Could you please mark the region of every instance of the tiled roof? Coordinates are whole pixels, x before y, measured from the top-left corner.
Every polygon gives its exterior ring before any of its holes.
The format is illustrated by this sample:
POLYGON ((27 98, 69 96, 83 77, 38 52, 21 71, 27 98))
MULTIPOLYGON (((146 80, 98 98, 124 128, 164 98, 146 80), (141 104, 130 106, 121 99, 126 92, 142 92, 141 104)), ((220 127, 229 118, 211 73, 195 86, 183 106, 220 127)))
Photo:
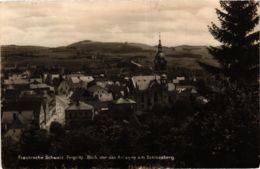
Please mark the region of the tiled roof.
POLYGON ((105 88, 110 85, 113 85, 115 83, 112 81, 97 81, 96 84, 97 85, 101 87, 105 88))
POLYGON ((98 95, 99 100, 102 101, 112 101, 113 99, 112 93, 102 93, 98 95))
POLYGON ((12 123, 14 119, 13 118, 13 114, 15 113, 19 113, 16 111, 3 111, 2 114, 2 120, 1 118, 2 122, 2 123, 6 123, 11 124, 12 123))
POLYGON ((30 96, 32 97, 27 96, 29 97, 24 97, 20 98, 17 100, 11 101, 7 101, 9 102, 5 103, 2 109, 2 111, 33 111, 35 113, 39 113, 40 111, 43 99, 43 97, 39 96, 30 96))
POLYGON ((80 74, 71 74, 66 76, 70 79, 71 79, 72 83, 79 83, 81 81, 88 83, 94 80, 95 79, 91 76, 87 76, 80 74))
POLYGON ((42 79, 40 78, 31 78, 29 79, 30 83, 36 83, 34 82, 42 83, 42 79))
POLYGON ((176 85, 177 90, 178 89, 183 89, 181 88, 185 89, 183 88, 188 89, 196 89, 196 87, 192 85, 176 85))
POLYGON ((14 129, 9 129, 11 130, 8 130, 4 136, 4 139, 8 138, 12 138, 10 139, 16 143, 17 142, 19 142, 22 132, 20 129, 16 129, 14 133, 14 129))
POLYGON ((5 79, 4 81, 4 85, 21 84, 29 84, 29 80, 27 79, 5 79))
POLYGON ((91 105, 96 109, 94 110, 101 109, 104 108, 102 109, 107 109, 110 102, 104 102, 94 101, 88 100, 87 103, 91 105))
POLYGON ((134 76, 130 79, 132 79, 132 82, 135 88, 141 91, 146 90, 148 89, 150 82, 152 82, 154 80, 160 80, 160 76, 156 75, 147 75, 145 76, 134 76))
POLYGON ((120 98, 116 100, 115 103, 116 104, 133 104, 137 103, 133 100, 128 98, 120 98))
POLYGON ((72 83, 79 83, 80 81, 78 77, 70 77, 72 81, 72 83))
POLYGON ((82 80, 84 82, 90 82, 94 80, 95 79, 91 76, 81 76, 79 77, 81 81, 82 80))
POLYGON ((18 117, 18 118, 22 124, 27 124, 31 122, 34 118, 34 112, 32 111, 22 111, 20 116, 19 114, 18 117))
POLYGON ((176 85, 176 90, 180 92, 183 91, 188 90, 186 89, 191 89, 191 90, 193 93, 197 90, 195 86, 189 85, 176 85))
POLYGON ((46 88, 50 87, 46 84, 42 83, 38 84, 30 84, 30 88, 32 89, 39 88, 46 88))
POLYGON ((51 74, 51 80, 53 80, 55 78, 59 78, 61 76, 58 74, 51 74))
POLYGON ((16 121, 19 121, 22 125, 26 125, 30 123, 34 118, 34 114, 33 110, 29 111, 20 111, 20 114, 19 111, 3 111, 2 118, 2 123, 11 124, 12 124, 16 121), (15 121, 14 117, 14 114, 16 114, 17 118, 15 121))
POLYGON ((185 77, 183 76, 179 77, 176 77, 177 80, 185 80, 185 77))
POLYGON ((93 108, 93 106, 82 102, 79 102, 78 106, 76 103, 75 103, 69 106, 66 110, 92 110, 93 108))
POLYGON ((86 90, 90 92, 95 92, 99 90, 106 90, 104 88, 97 85, 94 85, 90 87, 86 90))

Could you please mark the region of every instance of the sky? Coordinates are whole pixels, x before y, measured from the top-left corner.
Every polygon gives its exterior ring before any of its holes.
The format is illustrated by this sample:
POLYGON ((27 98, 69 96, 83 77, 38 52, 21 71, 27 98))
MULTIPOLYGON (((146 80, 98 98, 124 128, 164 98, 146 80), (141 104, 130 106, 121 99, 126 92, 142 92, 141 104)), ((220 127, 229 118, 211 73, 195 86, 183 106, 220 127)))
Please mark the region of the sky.
POLYGON ((188 45, 218 45, 218 43, 208 31, 207 27, 212 21, 217 23, 217 16, 214 9, 219 7, 219 0, 36 0, 26 0, 6 1, 2 0, 0 3, 0 45, 8 45, 12 44, 19 45, 32 45, 54 47, 68 45, 72 43, 84 40, 89 40, 107 42, 133 42, 154 45, 158 43, 158 35, 160 31, 163 45, 167 46, 188 45))

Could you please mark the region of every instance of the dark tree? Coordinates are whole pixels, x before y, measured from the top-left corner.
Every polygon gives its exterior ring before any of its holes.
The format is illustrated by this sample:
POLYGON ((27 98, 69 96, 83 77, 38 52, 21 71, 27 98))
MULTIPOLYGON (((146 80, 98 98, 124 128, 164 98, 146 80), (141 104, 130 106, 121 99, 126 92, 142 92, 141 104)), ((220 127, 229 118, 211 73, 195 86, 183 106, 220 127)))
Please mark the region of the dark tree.
MULTIPOLYGON (((259 17, 257 13, 258 3, 252 0, 246 1, 220 1, 220 5, 223 10, 217 9, 216 10, 217 15, 220 22, 220 27, 213 23, 209 26, 209 30, 213 37, 221 43, 221 47, 216 47, 210 46, 209 51, 221 65, 223 69, 223 73, 233 81, 240 81, 247 80, 254 81, 258 78, 259 60, 259 52, 258 48, 259 44, 259 31, 255 31, 255 28, 259 22, 259 17)), ((213 68, 207 65, 207 70, 213 72, 213 68)))
POLYGON ((259 104, 259 97, 257 83, 259 67, 259 53, 258 49, 259 43, 259 31, 254 31, 259 21, 259 16, 257 15, 258 3, 253 1, 220 1, 222 10, 216 9, 217 14, 220 22, 220 27, 213 23, 209 27, 210 32, 222 45, 218 47, 210 47, 209 52, 219 61, 222 69, 214 68, 208 65, 203 65, 205 69, 214 74, 219 74, 221 72, 226 76, 215 76, 215 83, 205 83, 203 87, 206 89, 203 94, 207 97, 209 101, 204 108, 197 113, 189 124, 185 131, 186 141, 187 142, 186 151, 179 159, 184 159, 184 167, 257 167, 259 154, 258 120, 259 104))
POLYGON ((3 168, 14 168, 18 165, 18 161, 17 157, 19 154, 20 149, 20 145, 15 142, 13 142, 11 138, 6 138, 2 140, 2 162, 3 168))
POLYGON ((49 151, 50 146, 50 142, 47 131, 42 129, 40 130, 30 130, 26 131, 22 134, 20 144, 21 142, 21 150, 22 154, 35 155, 35 154, 39 155, 48 153, 49 151))
POLYGON ((50 128, 50 133, 52 133, 58 136, 64 136, 65 132, 65 131, 62 125, 58 122, 55 122, 55 121, 51 123, 50 128))
POLYGON ((253 91, 247 88, 242 89, 233 84, 230 86, 218 86, 221 90, 217 92, 212 92, 209 97, 210 102, 198 113, 194 117, 192 121, 188 126, 185 134, 187 138, 186 140, 188 143, 185 149, 187 153, 184 154, 185 167, 251 167, 258 167, 258 156, 259 152, 258 141, 259 140, 258 133, 258 115, 259 105, 258 107, 259 100, 257 94, 253 91))

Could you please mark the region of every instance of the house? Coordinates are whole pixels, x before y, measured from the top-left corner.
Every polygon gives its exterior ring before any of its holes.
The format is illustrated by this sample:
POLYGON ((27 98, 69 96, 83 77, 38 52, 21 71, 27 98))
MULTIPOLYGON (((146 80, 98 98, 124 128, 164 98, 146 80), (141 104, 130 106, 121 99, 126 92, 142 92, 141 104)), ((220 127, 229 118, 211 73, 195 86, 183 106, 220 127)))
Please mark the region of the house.
POLYGON ((65 113, 65 125, 66 129, 73 129, 83 127, 89 124, 93 120, 94 116, 94 110, 93 106, 90 105, 83 102, 78 101, 75 103, 73 103, 66 108, 65 113))
POLYGON ((180 81, 184 81, 185 79, 185 77, 183 76, 179 77, 176 77, 176 80, 180 81))
POLYGON ((15 78, 16 79, 10 78, 12 79, 4 79, 3 86, 5 88, 12 87, 14 88, 25 89, 29 88, 29 83, 30 85, 29 79, 15 78))
POLYGON ((16 120, 13 120, 11 124, 10 124, 7 129, 7 125, 3 126, 2 127, 3 140, 8 140, 9 142, 11 141, 13 143, 18 143, 20 140, 22 134, 24 130, 24 127, 22 123, 19 119, 14 119, 16 120))
POLYGON ((174 79, 171 81, 175 84, 178 84, 179 82, 179 80, 178 79, 174 79))
POLYGON ((3 66, 2 70, 6 72, 15 70, 17 67, 16 65, 11 65, 13 66, 3 66))
POLYGON ((61 81, 57 88, 56 93, 58 95, 68 95, 70 92, 70 87, 66 81, 65 80, 61 80, 61 81))
POLYGON ((202 96, 198 96, 196 99, 197 103, 202 104, 207 104, 209 101, 206 97, 202 96))
POLYGON ((160 76, 158 75, 134 76, 131 78, 133 89, 131 92, 132 98, 136 101, 138 110, 148 110, 152 108, 155 104, 160 104, 164 105, 169 104, 170 100, 169 93, 173 92, 175 89, 174 84, 170 83, 167 82, 167 76, 164 74, 160 76))
POLYGON ((54 74, 48 73, 50 74, 47 74, 46 78, 45 83, 49 85, 53 85, 56 78, 57 79, 59 80, 61 77, 61 75, 59 74, 54 74))
POLYGON ((197 92, 197 90, 195 86, 189 85, 182 85, 178 84, 180 85, 176 85, 176 91, 178 91, 180 93, 184 91, 189 90, 194 94, 198 93, 197 92))
POLYGON ((72 91, 74 91, 78 88, 87 88, 87 85, 95 79, 91 76, 86 76, 82 74, 69 74, 63 79, 62 77, 61 80, 55 86, 55 93, 59 95, 70 95, 68 94, 72 91))
POLYGON ((29 84, 29 85, 23 88, 15 86, 16 85, 10 85, 4 88, 3 93, 2 99, 5 100, 14 100, 20 97, 21 95, 31 93, 42 95, 45 91, 49 93, 52 92, 54 92, 54 88, 45 84, 29 84))
POLYGON ((42 88, 34 88, 26 90, 16 90, 18 89, 10 90, 6 91, 3 99, 2 116, 2 124, 6 124, 7 126, 8 127, 14 118, 12 117, 18 117, 22 124, 26 123, 25 128, 28 127, 29 123, 33 122, 35 127, 38 128, 44 128, 45 124, 49 121, 56 111, 56 105, 54 92, 50 90, 49 89, 49 88, 45 86, 42 88), (8 96, 12 94, 16 97, 8 96), (30 120, 27 119, 29 118, 30 120))
POLYGON ((44 109, 44 106, 42 98, 36 97, 27 98, 29 97, 25 97, 12 101, 7 102, 9 103, 4 103, 2 110, 2 125, 4 129, 4 131, 8 131, 12 126, 15 121, 19 121, 21 124, 23 128, 29 128, 33 126, 33 127, 40 128, 44 124, 46 116, 46 113, 44 109))
POLYGON ((110 114, 114 119, 119 120, 126 124, 130 124, 133 126, 138 127, 142 126, 142 125, 139 120, 136 116, 136 102, 133 100, 129 98, 125 97, 122 97, 115 100, 109 105, 109 109, 108 113, 110 113, 110 114))
POLYGON ((39 83, 41 84, 30 84, 30 89, 34 91, 49 91, 47 92, 51 91, 54 92, 54 87, 48 85, 43 83, 39 83))
POLYGON ((104 80, 106 81, 100 80, 102 81, 96 81, 96 85, 101 87, 106 88, 106 87, 114 84, 114 82, 109 80, 104 80))
POLYGON ((134 100, 127 98, 126 98, 120 97, 122 98, 118 98, 118 99, 113 101, 109 106, 109 110, 113 115, 122 117, 126 117, 131 115, 135 112, 136 108, 136 102, 134 100))
POLYGON ((124 97, 128 95, 129 91, 128 86, 124 84, 120 85, 116 84, 111 85, 107 86, 108 92, 112 93, 113 99, 115 100, 121 97, 124 97))
POLYGON ((89 87, 87 90, 92 97, 93 98, 97 99, 102 102, 108 101, 112 101, 113 100, 113 96, 112 93, 110 93, 104 88, 97 85, 92 85, 94 86, 89 87))
POLYGON ((82 87, 87 87, 87 84, 93 81, 95 79, 91 76, 86 76, 82 74, 71 74, 66 76, 66 80, 70 88, 70 89, 74 90, 75 88, 82 87))
POLYGON ((67 96, 63 95, 58 95, 60 96, 56 96, 56 114, 58 118, 57 120, 58 120, 60 124, 65 125, 65 110, 69 107, 70 103, 70 99, 67 96))
POLYGON ((107 113, 109 110, 109 106, 111 102, 103 102, 92 100, 86 100, 85 102, 88 104, 93 106, 94 107, 95 115, 98 115, 100 113, 107 113))
POLYGON ((191 85, 182 85, 178 84, 180 85, 176 85, 176 96, 175 100, 179 100, 181 99, 192 100, 190 99, 194 100, 195 98, 195 101, 198 96, 199 98, 199 95, 195 86, 191 85))
POLYGON ((39 84, 43 83, 42 78, 40 77, 30 77, 29 80, 30 83, 33 84, 39 84))

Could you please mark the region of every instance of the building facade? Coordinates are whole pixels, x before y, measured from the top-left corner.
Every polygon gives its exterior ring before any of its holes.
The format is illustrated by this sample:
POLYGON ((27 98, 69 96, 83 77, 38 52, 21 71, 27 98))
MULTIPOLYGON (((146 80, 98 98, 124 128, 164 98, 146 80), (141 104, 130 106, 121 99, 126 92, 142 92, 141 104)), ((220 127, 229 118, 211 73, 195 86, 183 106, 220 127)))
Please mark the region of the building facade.
POLYGON ((90 105, 83 102, 78 101, 78 102, 72 104, 67 107, 65 111, 65 125, 66 129, 75 129, 89 125, 94 118, 94 107, 90 105))

